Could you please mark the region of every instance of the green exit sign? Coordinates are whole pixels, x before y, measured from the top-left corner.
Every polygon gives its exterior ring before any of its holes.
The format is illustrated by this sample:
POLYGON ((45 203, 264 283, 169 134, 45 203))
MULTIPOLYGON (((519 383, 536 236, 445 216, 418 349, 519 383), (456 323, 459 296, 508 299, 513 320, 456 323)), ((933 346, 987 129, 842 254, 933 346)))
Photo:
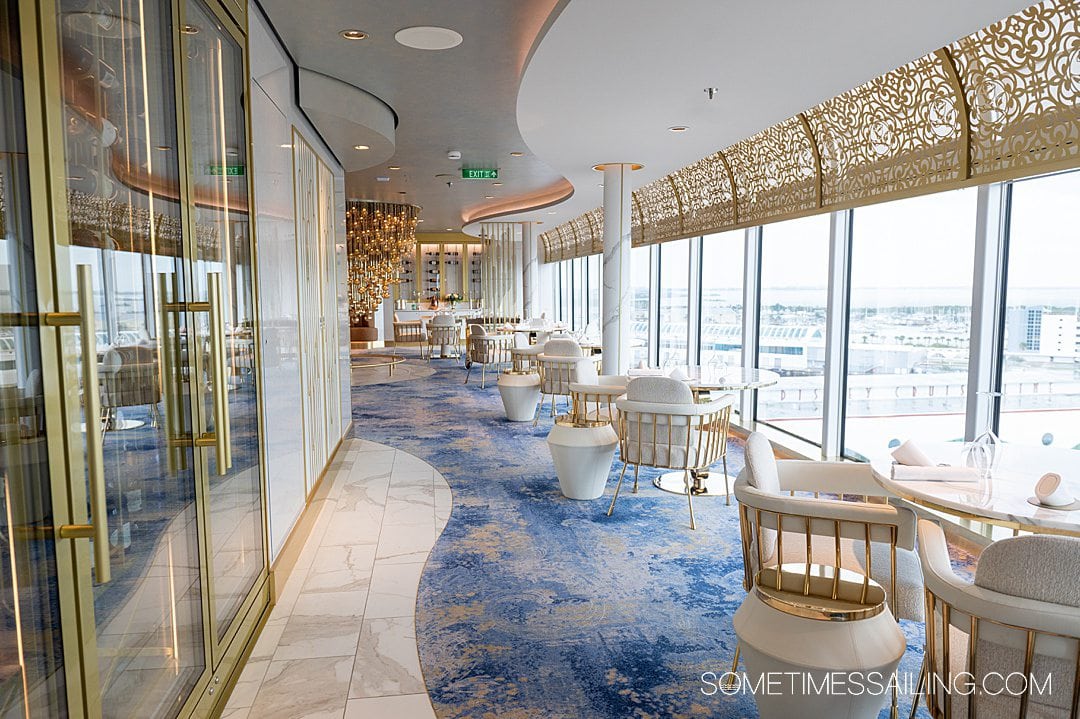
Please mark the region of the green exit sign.
POLYGON ((241 165, 208 165, 208 174, 212 176, 241 176, 245 175, 245 166, 241 165))
POLYGON ((479 179, 483 180, 488 179, 498 179, 499 175, 499 170, 496 168, 478 168, 466 169, 462 168, 462 179, 479 179))

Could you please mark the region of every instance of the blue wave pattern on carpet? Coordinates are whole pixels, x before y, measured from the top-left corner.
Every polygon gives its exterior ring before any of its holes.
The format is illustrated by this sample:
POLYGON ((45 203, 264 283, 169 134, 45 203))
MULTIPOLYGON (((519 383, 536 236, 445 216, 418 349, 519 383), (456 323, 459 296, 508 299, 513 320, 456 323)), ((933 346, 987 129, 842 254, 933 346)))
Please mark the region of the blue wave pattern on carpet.
MULTIPOLYGON (((434 465, 453 489, 453 512, 423 571, 417 605, 417 639, 426 685, 439 717, 498 717, 505 719, 544 717, 752 717, 758 714, 750 694, 706 696, 702 673, 728 670, 736 645, 731 618, 745 596, 736 504, 726 506, 721 498, 700 498, 694 503, 698 530, 689 530, 686 497, 662 492, 650 484, 657 471, 642 468, 640 494, 632 495, 626 481, 612 518, 605 514, 622 463, 615 459, 605 499, 577 502, 561 497, 545 438, 552 424, 546 409, 539 425, 506 421, 496 386, 481 390, 478 382, 464 385, 464 369, 436 360, 439 371, 429 379, 354 388, 354 435, 403 449, 434 465)), ((900 670, 916 678, 921 661, 922 625, 902 622, 909 648, 900 670)), ((743 465, 741 442, 730 443, 728 461, 732 482, 743 465)), ((902 717, 907 715, 910 698, 901 696, 902 717)))

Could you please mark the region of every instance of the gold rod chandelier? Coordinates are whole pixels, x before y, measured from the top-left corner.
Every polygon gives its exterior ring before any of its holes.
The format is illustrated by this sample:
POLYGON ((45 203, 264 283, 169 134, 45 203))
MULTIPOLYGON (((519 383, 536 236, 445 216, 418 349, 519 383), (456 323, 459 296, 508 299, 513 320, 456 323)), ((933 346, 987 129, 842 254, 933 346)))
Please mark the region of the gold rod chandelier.
POLYGON ((356 324, 365 319, 370 320, 383 300, 390 297, 390 285, 399 283, 403 256, 414 251, 416 226, 420 208, 412 205, 351 201, 347 203, 346 221, 348 264, 349 306, 351 322, 356 324))

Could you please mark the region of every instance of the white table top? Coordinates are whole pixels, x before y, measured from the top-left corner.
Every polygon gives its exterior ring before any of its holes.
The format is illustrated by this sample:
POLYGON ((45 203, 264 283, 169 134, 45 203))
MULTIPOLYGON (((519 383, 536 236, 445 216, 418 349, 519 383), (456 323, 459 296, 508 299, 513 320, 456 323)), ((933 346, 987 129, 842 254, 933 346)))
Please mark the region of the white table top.
POLYGON ((739 367, 718 367, 707 365, 705 366, 686 366, 682 368, 689 377, 689 384, 696 389, 706 391, 735 391, 756 389, 776 384, 779 380, 779 375, 772 371, 756 369, 746 369, 739 367))
MULTIPOLYGON (((1034 495, 1034 485, 1045 472, 1057 472, 1073 495, 1080 499, 1080 451, 1004 444, 999 465, 988 479, 971 481, 913 480, 896 480, 892 478, 892 456, 881 457, 871 462, 873 473, 879 484, 891 493, 918 504, 954 515, 1037 533, 1050 533, 1080 536, 1080 510, 1070 511, 1033 506, 1027 500, 1034 495)), ((920 443, 919 447, 934 461, 963 468, 963 443, 920 443)))

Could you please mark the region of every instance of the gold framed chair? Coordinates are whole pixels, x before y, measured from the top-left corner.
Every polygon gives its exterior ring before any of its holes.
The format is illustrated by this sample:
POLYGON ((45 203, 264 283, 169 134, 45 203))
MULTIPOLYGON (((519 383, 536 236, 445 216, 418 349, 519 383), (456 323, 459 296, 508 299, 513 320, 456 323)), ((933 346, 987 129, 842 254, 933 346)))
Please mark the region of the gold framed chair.
POLYGON ((434 316, 427 326, 428 350, 427 358, 429 362, 434 358, 435 350, 439 347, 439 359, 458 358, 461 354, 461 343, 460 328, 457 321, 452 315, 444 314, 439 314, 434 316))
POLYGON ((704 403, 697 403, 690 387, 685 382, 667 377, 638 377, 629 381, 625 397, 617 398, 619 449, 623 467, 607 514, 611 517, 628 465, 635 465, 633 493, 637 491, 639 468, 645 466, 683 471, 690 516, 690 529, 696 529, 692 500, 690 472, 706 469, 720 458, 729 427, 734 395, 725 395, 704 403))
POLYGON ((979 558, 974 580, 970 582, 954 574, 944 533, 936 523, 921 519, 918 524, 919 554, 925 579, 926 644, 920 688, 930 714, 937 719, 1032 717, 1043 719, 1077 717, 1080 710, 1080 538, 1045 535, 1030 535, 1003 539, 988 546, 979 558), (954 688, 959 684, 961 691, 946 692, 946 688, 954 688))
POLYGON ((545 395, 550 398, 551 416, 555 416, 555 397, 570 398, 570 384, 577 382, 591 383, 596 379, 601 360, 600 356, 585 357, 577 342, 570 339, 551 339, 545 344, 543 352, 537 355, 536 360, 538 372, 540 376, 541 400, 538 406, 534 426, 538 423, 545 395))
POLYGON ((510 353, 512 340, 511 335, 499 334, 488 334, 484 327, 478 324, 469 325, 470 333, 468 340, 467 364, 469 368, 464 383, 468 384, 472 369, 478 363, 481 367, 481 389, 486 387, 486 369, 489 364, 495 365, 497 369, 512 362, 510 353))
POLYGON ((421 320, 408 321, 400 321, 396 319, 393 323, 394 339, 395 346, 414 345, 418 346, 420 350, 421 360, 426 358, 425 350, 427 343, 427 333, 421 320))

